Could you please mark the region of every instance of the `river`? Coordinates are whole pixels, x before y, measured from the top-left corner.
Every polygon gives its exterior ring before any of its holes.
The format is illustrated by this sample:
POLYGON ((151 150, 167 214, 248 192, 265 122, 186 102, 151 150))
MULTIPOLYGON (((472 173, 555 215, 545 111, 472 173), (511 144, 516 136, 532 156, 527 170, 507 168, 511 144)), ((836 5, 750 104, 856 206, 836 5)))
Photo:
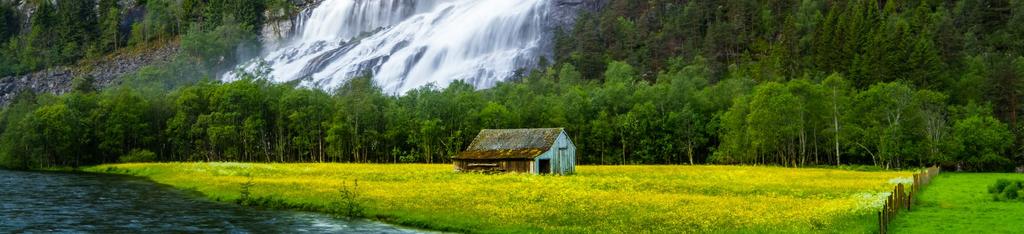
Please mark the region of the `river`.
POLYGON ((406 229, 372 221, 339 219, 328 215, 305 212, 259 209, 209 201, 187 192, 181 191, 140 178, 114 175, 50 172, 29 172, 0 170, 0 233, 16 232, 109 233, 139 232, 154 233, 391 233, 415 233, 419 231, 406 229))

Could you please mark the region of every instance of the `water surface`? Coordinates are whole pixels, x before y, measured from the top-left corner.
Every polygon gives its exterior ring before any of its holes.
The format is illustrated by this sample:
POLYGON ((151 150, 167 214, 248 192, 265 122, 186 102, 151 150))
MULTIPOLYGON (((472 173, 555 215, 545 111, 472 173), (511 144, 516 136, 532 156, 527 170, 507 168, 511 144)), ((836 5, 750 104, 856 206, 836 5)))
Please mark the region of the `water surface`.
POLYGON ((362 220, 349 220, 316 213, 259 209, 209 201, 181 191, 140 178, 114 175, 74 173, 5 171, 0 169, 0 232, 71 232, 108 233, 115 232, 178 233, 183 232, 198 233, 416 233, 416 230, 404 229, 381 223, 362 220))

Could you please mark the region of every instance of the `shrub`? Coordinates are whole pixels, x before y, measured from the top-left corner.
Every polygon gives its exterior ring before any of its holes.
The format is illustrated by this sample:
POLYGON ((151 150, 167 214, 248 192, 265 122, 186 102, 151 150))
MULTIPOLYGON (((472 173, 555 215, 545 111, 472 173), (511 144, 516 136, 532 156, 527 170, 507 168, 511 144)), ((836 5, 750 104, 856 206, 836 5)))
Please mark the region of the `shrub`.
POLYGON ((337 205, 336 203, 336 213, 344 215, 351 218, 354 217, 363 217, 363 207, 361 203, 358 191, 358 180, 355 180, 352 187, 344 185, 339 190, 340 195, 339 200, 337 205))
POLYGON ((876 172, 880 171, 884 171, 883 167, 871 165, 843 165, 838 167, 838 169, 855 171, 876 172))
POLYGON ((1021 189, 1020 182, 1016 182, 1018 183, 1014 183, 1009 186, 1005 187, 1001 194, 1004 199, 1008 200, 1016 200, 1020 197, 1018 197, 1018 193, 1021 189))
POLYGON ((974 116, 958 121, 954 125, 954 136, 956 148, 959 148, 957 155, 957 160, 963 164, 963 169, 971 171, 1012 171, 1013 167, 1013 161, 1004 156, 1007 151, 1013 144, 1012 140, 1013 136, 1007 125, 994 118, 989 116, 983 117, 974 116))
POLYGON ((157 160, 156 154, 150 151, 146 150, 135 149, 125 155, 122 155, 119 159, 120 162, 125 163, 133 163, 148 162, 152 162, 157 160))
POLYGON ((999 193, 1001 192, 1003 188, 1007 187, 1012 182, 1009 180, 1003 179, 999 179, 994 185, 989 186, 989 193, 999 193))
POLYGON ((1024 201, 1024 192, 1024 181, 1019 180, 1017 181, 1013 181, 1004 179, 1000 179, 993 185, 989 187, 989 193, 993 195, 993 199, 997 201, 1024 201))
POLYGON ((1013 170, 1012 161, 1002 156, 994 154, 984 154, 984 155, 967 159, 965 166, 968 170, 975 171, 988 171, 1007 172, 1013 170))
POLYGON ((254 185, 255 187, 254 179, 250 173, 246 175, 247 181, 240 184, 240 196, 236 202, 237 204, 245 206, 249 206, 253 205, 254 201, 251 190, 254 185))

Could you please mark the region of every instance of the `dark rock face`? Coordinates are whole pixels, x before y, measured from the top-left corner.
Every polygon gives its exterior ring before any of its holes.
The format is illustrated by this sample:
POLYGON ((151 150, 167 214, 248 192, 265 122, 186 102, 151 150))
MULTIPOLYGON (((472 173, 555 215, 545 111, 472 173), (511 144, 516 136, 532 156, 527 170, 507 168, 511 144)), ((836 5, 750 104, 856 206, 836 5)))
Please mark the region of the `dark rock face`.
MULTIPOLYGON (((88 70, 72 66, 60 66, 19 76, 0 77, 0 106, 5 106, 22 91, 30 90, 37 93, 63 94, 70 90, 72 81, 75 77, 88 75, 95 78, 95 85, 100 88, 107 87, 120 83, 120 78, 139 69, 144 66, 165 61, 177 53, 178 47, 175 43, 137 53, 116 55, 96 61, 84 61, 92 65, 88 70)), ((141 20, 145 12, 144 7, 138 4, 138 0, 121 0, 117 2, 124 10, 125 16, 122 20, 120 27, 124 31, 130 30, 131 24, 141 20)), ((23 0, 13 0, 16 7, 23 17, 22 24, 22 31, 28 31, 30 27, 30 19, 35 10, 35 6, 31 1, 23 0)))
POLYGON ((299 9, 301 9, 298 14, 282 12, 277 12, 269 11, 264 12, 264 16, 267 20, 260 33, 260 40, 266 44, 282 43, 295 34, 299 25, 295 24, 297 18, 304 11, 319 5, 324 0, 289 0, 289 2, 293 4, 299 9), (288 14, 295 14, 293 15, 286 15, 288 14))
POLYGON ((63 94, 70 91, 73 78, 81 76, 92 76, 95 80, 95 85, 99 88, 109 87, 121 83, 121 77, 132 73, 145 66, 170 60, 178 52, 178 47, 175 43, 138 53, 124 54, 97 61, 88 71, 67 66, 61 66, 20 76, 10 76, 0 78, 0 106, 5 106, 22 91, 30 90, 37 93, 63 94))
POLYGON ((575 21, 582 12, 595 12, 599 10, 607 4, 609 0, 551 0, 551 6, 550 19, 546 26, 547 26, 549 30, 556 30, 560 28, 564 30, 570 30, 575 25, 575 21))
POLYGON ((317 5, 323 1, 324 0, 289 0, 291 3, 300 8, 304 9, 309 6, 316 5, 317 5))
POLYGON ((596 12, 603 8, 607 4, 609 0, 551 0, 548 13, 547 20, 544 24, 546 32, 546 36, 547 43, 541 48, 548 51, 544 56, 549 59, 554 58, 554 39, 556 32, 560 31, 571 32, 577 20, 582 13, 587 12, 596 12))

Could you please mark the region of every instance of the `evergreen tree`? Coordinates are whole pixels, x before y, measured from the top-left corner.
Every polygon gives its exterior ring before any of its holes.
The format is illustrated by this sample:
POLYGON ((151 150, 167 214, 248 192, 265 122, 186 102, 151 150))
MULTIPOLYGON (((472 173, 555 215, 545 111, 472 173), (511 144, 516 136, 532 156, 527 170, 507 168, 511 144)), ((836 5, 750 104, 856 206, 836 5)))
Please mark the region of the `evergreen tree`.
POLYGON ((97 37, 98 31, 96 15, 94 11, 96 4, 95 0, 80 0, 78 1, 57 1, 57 16, 56 24, 54 28, 60 44, 60 56, 58 61, 61 63, 71 63, 84 56, 85 52, 97 37))
POLYGON ((27 39, 27 44, 23 54, 19 56, 22 70, 32 70, 43 67, 48 67, 55 64, 54 60, 60 57, 58 48, 62 46, 61 41, 58 41, 59 35, 53 30, 59 22, 57 18, 56 8, 48 1, 40 1, 32 18, 30 32, 27 39))
POLYGON ((21 26, 19 18, 19 13, 15 10, 13 5, 9 2, 5 1, 0 1, 0 44, 7 42, 11 38, 18 34, 21 26))
POLYGON ((101 3, 100 11, 104 13, 100 17, 100 36, 98 45, 100 50, 106 52, 116 49, 122 46, 122 35, 120 31, 121 12, 116 3, 106 7, 105 11, 103 2, 113 2, 113 0, 103 0, 101 3))

